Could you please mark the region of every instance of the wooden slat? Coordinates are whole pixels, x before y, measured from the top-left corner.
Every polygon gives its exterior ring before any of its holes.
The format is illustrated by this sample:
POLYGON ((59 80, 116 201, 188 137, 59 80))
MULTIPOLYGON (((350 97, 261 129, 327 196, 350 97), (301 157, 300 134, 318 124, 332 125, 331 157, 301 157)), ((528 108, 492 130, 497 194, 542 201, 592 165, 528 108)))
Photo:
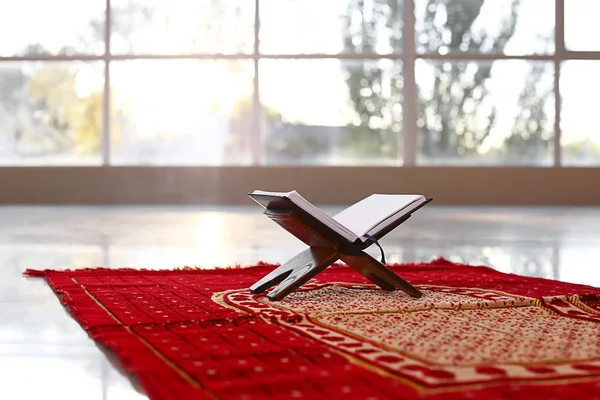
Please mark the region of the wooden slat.
POLYGON ((420 193, 434 198, 433 205, 600 205, 600 168, 529 168, 507 167, 469 168, 457 167, 231 167, 6 167, 0 169, 0 203, 49 204, 252 204, 246 193, 255 189, 282 191, 296 189, 311 201, 320 204, 350 204, 371 193, 420 193))

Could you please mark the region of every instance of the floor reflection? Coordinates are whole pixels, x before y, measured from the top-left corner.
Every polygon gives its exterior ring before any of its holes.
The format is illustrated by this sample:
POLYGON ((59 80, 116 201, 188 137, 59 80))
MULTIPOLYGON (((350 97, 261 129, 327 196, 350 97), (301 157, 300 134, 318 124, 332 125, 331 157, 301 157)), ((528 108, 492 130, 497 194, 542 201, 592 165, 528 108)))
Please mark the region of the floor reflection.
MULTIPOLYGON (((302 249, 303 245, 253 208, 212 208, 136 207, 0 207, 0 373, 6 383, 0 386, 0 398, 10 398, 17 392, 20 398, 133 399, 145 398, 133 387, 131 382, 96 345, 62 307, 57 298, 42 280, 23 278, 22 273, 26 268, 44 269, 49 268, 62 269, 100 266, 160 269, 193 266, 208 268, 238 264, 249 265, 259 261, 282 262, 302 249)), ((431 208, 420 213, 381 241, 389 263, 428 261, 440 257, 467 264, 487 265, 504 272, 600 286, 600 209, 474 208, 431 208)), ((373 246, 368 252, 379 258, 379 250, 373 246)))

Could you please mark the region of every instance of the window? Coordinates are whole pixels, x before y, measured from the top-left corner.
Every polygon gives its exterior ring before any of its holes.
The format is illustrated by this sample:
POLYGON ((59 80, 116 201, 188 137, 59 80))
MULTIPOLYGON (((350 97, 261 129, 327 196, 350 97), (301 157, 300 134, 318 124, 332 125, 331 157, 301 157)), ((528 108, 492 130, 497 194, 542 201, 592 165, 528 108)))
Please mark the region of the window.
POLYGON ((100 149, 102 133, 103 97, 103 67, 99 61, 55 61, 10 61, 0 62, 0 165, 101 165, 100 149))
POLYGON ((295 164, 344 165, 369 164, 396 165, 401 156, 403 85, 402 64, 400 60, 381 59, 377 60, 303 59, 265 59, 258 64, 261 75, 259 90, 261 97, 261 161, 265 164, 295 164))
POLYGON ((27 0, 8 3, 0 17, 0 165, 105 165, 218 166, 223 165, 420 166, 443 165, 482 166, 600 166, 600 135, 594 133, 595 95, 600 89, 600 80, 596 77, 600 59, 593 19, 600 7, 595 0, 299 0, 213 0, 189 1, 125 0, 57 1, 27 0))
POLYGON ((253 73, 253 64, 251 60, 172 59, 168 60, 117 60, 110 63, 110 77, 112 86, 111 141, 111 162, 117 165, 205 165, 242 164, 249 162, 249 152, 244 133, 252 129, 250 110, 246 105, 252 103, 253 73))
POLYGON ((418 164, 453 164, 474 165, 487 164, 538 165, 552 165, 554 128, 554 116, 553 63, 544 61, 508 60, 479 60, 459 61, 418 59, 416 65, 416 73, 419 96, 419 111, 417 123, 419 137, 417 159, 418 164))

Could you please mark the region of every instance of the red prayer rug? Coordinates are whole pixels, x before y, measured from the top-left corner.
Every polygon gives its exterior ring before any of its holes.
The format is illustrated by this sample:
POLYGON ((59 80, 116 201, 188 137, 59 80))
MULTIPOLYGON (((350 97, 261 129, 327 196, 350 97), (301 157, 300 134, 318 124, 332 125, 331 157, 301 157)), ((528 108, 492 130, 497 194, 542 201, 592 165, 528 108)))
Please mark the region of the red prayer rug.
POLYGON ((500 273, 488 267, 454 264, 442 259, 427 264, 395 265, 390 268, 422 290, 423 297, 415 300, 400 291, 384 292, 344 265, 334 265, 280 302, 271 302, 263 295, 253 295, 246 289, 276 266, 263 264, 254 267, 209 270, 189 269, 158 271, 122 269, 94 269, 63 271, 26 271, 27 276, 44 276, 77 321, 96 340, 110 349, 140 382, 150 399, 272 399, 295 398, 320 399, 344 398, 349 399, 463 399, 600 398, 600 288, 500 273))

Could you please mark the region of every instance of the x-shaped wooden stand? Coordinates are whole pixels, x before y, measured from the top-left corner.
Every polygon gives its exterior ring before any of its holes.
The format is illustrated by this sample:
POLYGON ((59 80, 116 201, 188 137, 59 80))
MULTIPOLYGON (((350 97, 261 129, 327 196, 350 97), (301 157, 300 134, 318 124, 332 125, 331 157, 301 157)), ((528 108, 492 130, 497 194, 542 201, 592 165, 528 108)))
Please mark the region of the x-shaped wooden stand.
MULTIPOLYGON (((369 242, 356 244, 349 241, 308 213, 289 202, 282 202, 264 210, 264 214, 309 246, 301 252, 265 276, 250 287, 251 292, 259 294, 276 285, 278 285, 266 295, 271 301, 279 301, 337 261, 340 260, 361 274, 384 290, 389 291, 399 289, 413 297, 419 297, 423 294, 416 288, 389 269, 382 263, 363 251, 373 243, 369 242)), ((377 240, 408 219, 411 215, 407 215, 376 236, 377 240)))

